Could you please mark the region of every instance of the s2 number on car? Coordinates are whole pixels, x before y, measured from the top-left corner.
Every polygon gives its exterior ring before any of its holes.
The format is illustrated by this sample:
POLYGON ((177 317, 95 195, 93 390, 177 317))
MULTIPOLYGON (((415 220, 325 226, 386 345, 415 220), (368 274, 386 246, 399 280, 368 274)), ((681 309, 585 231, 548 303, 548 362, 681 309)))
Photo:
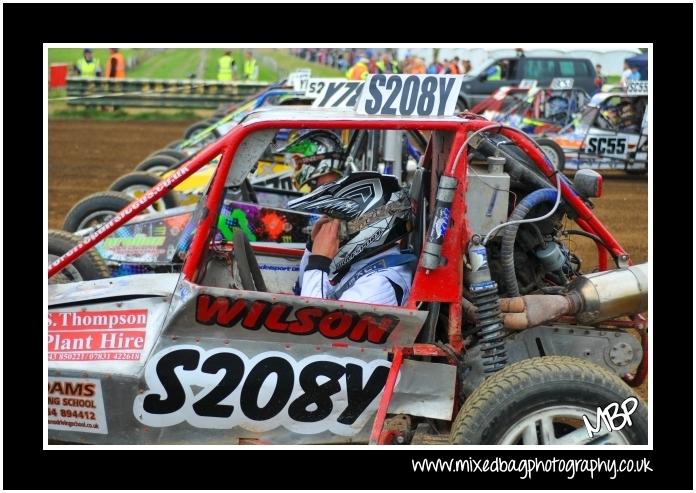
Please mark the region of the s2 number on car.
POLYGON ((434 116, 453 115, 463 79, 462 76, 454 75, 376 74, 368 77, 361 95, 358 101, 357 110, 358 114, 377 115, 426 116, 434 116))

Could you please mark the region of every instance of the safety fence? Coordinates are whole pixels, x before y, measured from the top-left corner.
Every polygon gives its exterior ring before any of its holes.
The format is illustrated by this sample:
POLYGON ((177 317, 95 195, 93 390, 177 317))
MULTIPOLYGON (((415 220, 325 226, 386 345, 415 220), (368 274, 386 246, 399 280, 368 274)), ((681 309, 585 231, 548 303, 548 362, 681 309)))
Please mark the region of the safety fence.
POLYGON ((205 108, 216 108, 222 104, 239 102, 258 92, 270 84, 266 82, 258 82, 236 81, 226 82, 211 80, 190 79, 180 80, 158 79, 120 79, 67 77, 67 97, 59 99, 65 99, 68 105, 98 106, 140 107, 205 108))

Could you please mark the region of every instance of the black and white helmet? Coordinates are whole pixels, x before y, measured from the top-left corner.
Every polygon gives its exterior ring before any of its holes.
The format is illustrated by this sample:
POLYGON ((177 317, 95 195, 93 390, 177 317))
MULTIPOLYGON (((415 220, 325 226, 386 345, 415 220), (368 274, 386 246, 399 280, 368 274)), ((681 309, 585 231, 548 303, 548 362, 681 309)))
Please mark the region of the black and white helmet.
POLYGON ((345 274, 350 266, 357 261, 371 256, 390 247, 410 232, 413 226, 413 215, 409 195, 400 187, 396 177, 369 171, 353 173, 334 182, 323 185, 312 192, 287 203, 290 209, 321 214, 344 221, 338 251, 332 262, 329 275, 332 281, 345 274))

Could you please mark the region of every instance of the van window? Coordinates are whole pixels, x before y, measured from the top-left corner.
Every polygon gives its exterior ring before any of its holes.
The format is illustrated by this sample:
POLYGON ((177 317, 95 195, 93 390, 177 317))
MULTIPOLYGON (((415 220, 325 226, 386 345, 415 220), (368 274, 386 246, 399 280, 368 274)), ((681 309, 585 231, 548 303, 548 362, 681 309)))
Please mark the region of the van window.
POLYGON ((587 66, 583 61, 579 60, 563 60, 559 61, 560 77, 574 77, 587 76, 589 75, 588 71, 587 66))
POLYGON ((541 80, 554 78, 556 73, 556 63, 554 60, 534 59, 527 59, 523 65, 524 68, 522 78, 525 79, 534 79, 541 80))

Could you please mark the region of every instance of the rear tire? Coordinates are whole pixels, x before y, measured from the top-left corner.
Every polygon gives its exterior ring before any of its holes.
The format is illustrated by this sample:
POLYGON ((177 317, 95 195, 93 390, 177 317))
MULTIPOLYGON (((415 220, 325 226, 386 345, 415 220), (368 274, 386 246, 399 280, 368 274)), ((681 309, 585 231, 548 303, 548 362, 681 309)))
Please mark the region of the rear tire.
POLYGON ((172 157, 180 162, 189 157, 188 154, 182 151, 174 149, 164 148, 166 149, 161 149, 154 152, 149 155, 146 159, 159 156, 165 156, 172 157))
MULTIPOLYGON (((92 280, 110 277, 110 270, 103 259, 95 249, 90 249, 69 265, 60 272, 48 280, 48 284, 62 284, 66 283, 92 280)), ((48 230, 48 260, 49 264, 55 261, 80 243, 82 238, 64 231, 58 230, 48 230)))
MULTIPOLYGON (((158 184, 161 180, 158 176, 145 172, 133 172, 122 176, 115 180, 109 187, 109 191, 122 192, 128 194, 134 200, 142 195, 135 195, 139 192, 142 193, 158 184)), ((177 207, 179 204, 174 192, 170 191, 154 204, 153 211, 157 211, 177 207)))
POLYGON ((185 139, 179 139, 175 140, 166 145, 166 148, 174 149, 178 149, 178 146, 185 141, 183 140, 185 139))
POLYGON ((565 154, 560 146, 556 142, 551 139, 545 138, 540 138, 535 140, 542 150, 549 158, 549 159, 557 170, 562 172, 565 168, 565 154))
POLYGON ((147 172, 152 174, 158 176, 179 164, 180 161, 171 156, 158 155, 156 156, 148 157, 135 167, 135 171, 147 172))
MULTIPOLYGON (((206 121, 202 121, 194 124, 187 128, 184 134, 184 137, 186 140, 191 139, 196 136, 199 132, 209 128, 212 124, 206 121)), ((219 138, 219 134, 216 130, 212 130, 211 134, 205 139, 206 141, 210 138, 211 140, 219 138)))
POLYGON ((100 192, 87 196, 74 205, 67 214, 64 221, 63 230, 70 232, 74 232, 89 227, 104 223, 109 220, 134 200, 124 193, 108 191, 110 192, 100 192))
POLYGON ((595 364, 578 358, 563 356, 551 356, 524 360, 508 366, 499 372, 491 376, 472 393, 461 408, 453 424, 450 439, 450 444, 536 444, 559 445, 566 441, 575 444, 589 444, 594 441, 617 444, 647 444, 648 434, 647 407, 619 377, 606 369, 595 364), (591 440, 580 415, 584 412, 594 425, 597 407, 606 408, 609 404, 616 403, 620 406, 625 400, 632 397, 638 401, 631 418, 632 425, 611 433, 604 429, 591 440))

